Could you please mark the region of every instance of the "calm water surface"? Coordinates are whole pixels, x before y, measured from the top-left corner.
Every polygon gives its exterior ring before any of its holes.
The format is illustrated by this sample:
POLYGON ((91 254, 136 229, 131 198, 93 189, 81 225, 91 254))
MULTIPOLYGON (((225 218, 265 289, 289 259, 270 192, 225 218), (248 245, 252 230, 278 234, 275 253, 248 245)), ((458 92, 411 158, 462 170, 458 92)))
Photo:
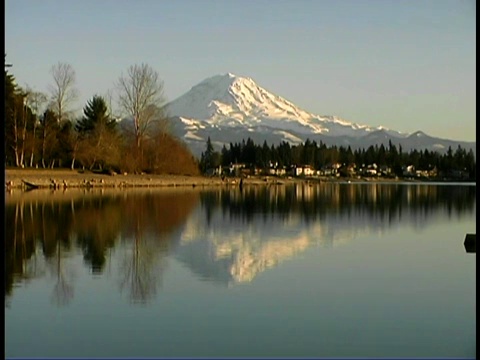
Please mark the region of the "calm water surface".
POLYGON ((467 252, 463 243, 466 233, 476 233, 476 185, 353 184, 327 184, 298 187, 279 186, 207 191, 188 189, 65 191, 6 192, 6 238, 5 357, 364 357, 476 357, 476 254, 467 252))

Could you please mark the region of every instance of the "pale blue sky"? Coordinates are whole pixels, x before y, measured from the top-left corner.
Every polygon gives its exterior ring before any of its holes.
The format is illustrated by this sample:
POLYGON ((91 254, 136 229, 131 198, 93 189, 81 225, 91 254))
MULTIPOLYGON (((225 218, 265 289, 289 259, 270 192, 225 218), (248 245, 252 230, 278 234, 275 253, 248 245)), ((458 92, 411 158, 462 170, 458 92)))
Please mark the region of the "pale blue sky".
POLYGON ((425 131, 429 135, 450 139, 476 141, 476 9, 475 0, 234 0, 5 0, 5 50, 8 62, 14 64, 10 70, 21 86, 26 85, 45 92, 52 81, 50 67, 59 62, 70 63, 75 70, 80 97, 75 106, 80 111, 88 99, 97 93, 103 96, 130 65, 145 62, 158 71, 164 82, 166 99, 173 100, 207 77, 228 72, 253 78, 260 86, 291 101, 305 110, 321 115, 336 115, 352 122, 374 126, 382 125, 403 132, 425 131))

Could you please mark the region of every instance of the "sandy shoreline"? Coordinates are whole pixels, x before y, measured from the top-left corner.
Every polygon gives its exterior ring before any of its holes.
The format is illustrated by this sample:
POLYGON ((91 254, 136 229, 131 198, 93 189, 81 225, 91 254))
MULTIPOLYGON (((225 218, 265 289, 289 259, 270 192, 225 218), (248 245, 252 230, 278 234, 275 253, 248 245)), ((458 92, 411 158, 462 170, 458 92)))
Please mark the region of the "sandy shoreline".
MULTIPOLYGON (((219 177, 168 175, 142 174, 129 174, 111 175, 65 169, 5 169, 5 189, 30 189, 27 183, 31 184, 40 189, 93 188, 103 189, 108 188, 121 188, 176 187, 238 187, 241 179, 237 177, 227 177, 223 179, 219 177)), ((272 185, 305 184, 343 182, 361 183, 362 182, 390 182, 394 183, 403 182, 423 182, 412 180, 385 178, 337 178, 333 177, 311 178, 280 177, 272 176, 255 176, 253 177, 243 178, 243 185, 272 185)))
POLYGON ((133 174, 121 175, 114 175, 99 174, 88 172, 83 173, 72 170, 27 170, 7 169, 5 172, 5 179, 6 187, 13 188, 27 188, 25 182, 36 185, 41 188, 90 188, 94 187, 107 188, 140 187, 177 186, 217 186, 222 185, 221 179, 214 178, 168 175, 137 175, 133 174))
MULTIPOLYGON (((233 178, 229 177, 224 179, 216 177, 170 175, 137 174, 115 175, 98 174, 89 172, 83 173, 73 170, 15 169, 5 169, 5 187, 8 189, 24 189, 28 188, 27 182, 41 188, 118 188, 141 187, 177 187, 181 186, 194 187, 198 186, 202 187, 213 186, 238 186, 241 178, 233 178)), ((273 177, 264 177, 259 177, 243 179, 243 184, 248 185, 277 184, 301 182, 303 180, 295 179, 285 179, 273 177)))

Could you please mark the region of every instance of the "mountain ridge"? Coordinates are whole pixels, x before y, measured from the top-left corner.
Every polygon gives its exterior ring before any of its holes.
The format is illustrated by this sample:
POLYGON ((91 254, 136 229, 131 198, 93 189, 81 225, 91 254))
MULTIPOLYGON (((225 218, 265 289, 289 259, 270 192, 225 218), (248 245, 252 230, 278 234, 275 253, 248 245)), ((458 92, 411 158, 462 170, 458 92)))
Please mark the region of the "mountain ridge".
POLYGON ((261 87, 250 77, 237 76, 233 73, 226 73, 207 78, 195 85, 181 96, 165 105, 166 114, 169 118, 173 134, 184 140, 197 157, 204 150, 206 141, 209 136, 217 149, 225 145, 243 140, 249 137, 256 142, 266 141, 270 144, 286 141, 292 144, 299 144, 307 139, 321 141, 327 145, 348 146, 355 148, 367 148, 371 145, 387 145, 390 141, 395 145, 401 145, 405 151, 426 149, 441 152, 446 151, 450 145, 454 148, 459 145, 468 150, 476 151, 476 142, 458 141, 433 137, 420 130, 410 134, 379 126, 375 127, 351 122, 332 115, 317 115, 300 108, 288 100, 261 87))

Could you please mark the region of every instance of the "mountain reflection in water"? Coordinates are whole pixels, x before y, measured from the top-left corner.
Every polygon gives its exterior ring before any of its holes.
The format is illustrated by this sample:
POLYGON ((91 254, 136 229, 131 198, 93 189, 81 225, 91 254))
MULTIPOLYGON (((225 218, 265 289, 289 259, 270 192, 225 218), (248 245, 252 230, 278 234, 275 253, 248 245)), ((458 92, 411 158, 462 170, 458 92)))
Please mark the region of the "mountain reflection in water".
POLYGON ((180 244, 176 248, 174 255, 202 278, 224 284, 249 282, 258 274, 303 251, 310 246, 319 244, 329 247, 343 243, 363 234, 383 231, 398 226, 410 225, 416 227, 423 227, 440 216, 458 216, 475 211, 476 186, 446 186, 374 184, 322 184, 322 185, 287 187, 282 186, 246 188, 242 191, 228 190, 206 192, 201 194, 202 216, 193 216, 182 236, 180 244))
POLYGON ((303 251, 313 245, 333 246, 352 239, 361 234, 388 230, 397 226, 425 227, 433 220, 444 217, 461 217, 475 212, 476 186, 396 184, 320 184, 311 186, 264 186, 202 191, 193 189, 104 191, 31 192, 6 194, 6 305, 16 286, 49 275, 53 277, 52 300, 56 305, 66 305, 74 299, 76 260, 80 257, 94 276, 102 276, 114 260, 118 266, 118 287, 121 292, 127 292, 130 300, 143 303, 154 297, 169 257, 176 258, 202 279, 225 285, 251 281, 261 272, 303 251))

